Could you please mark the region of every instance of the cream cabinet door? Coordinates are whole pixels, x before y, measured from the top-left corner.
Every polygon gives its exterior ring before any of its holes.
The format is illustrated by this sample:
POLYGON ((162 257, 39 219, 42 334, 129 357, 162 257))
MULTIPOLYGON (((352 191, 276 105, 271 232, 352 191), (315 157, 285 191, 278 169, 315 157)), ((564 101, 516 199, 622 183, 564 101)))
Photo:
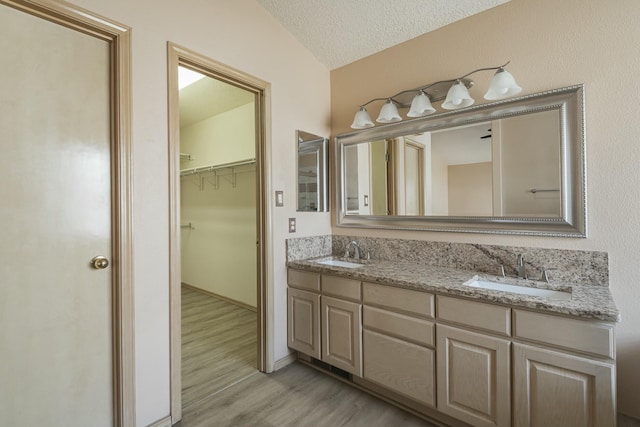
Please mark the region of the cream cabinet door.
POLYGON ((363 337, 363 368, 364 378, 424 404, 435 406, 435 351, 429 348, 424 347, 389 336, 372 331, 364 330, 363 337))
POLYGON ((478 427, 491 426, 510 426, 511 420, 510 405, 510 341, 443 325, 437 325, 437 409, 444 413, 478 427))
POLYGON ((293 349, 301 352, 317 359, 321 359, 320 342, 320 294, 315 293, 292 288, 288 288, 288 346, 293 349))
POLYGON ((513 352, 514 360, 514 427, 533 427, 563 426, 572 427, 615 427, 615 391, 614 387, 615 367, 613 362, 598 361, 532 346, 514 344, 513 352))
POLYGON ((362 314, 361 304, 330 297, 322 296, 322 361, 361 377, 362 373, 361 351, 362 345, 362 314))

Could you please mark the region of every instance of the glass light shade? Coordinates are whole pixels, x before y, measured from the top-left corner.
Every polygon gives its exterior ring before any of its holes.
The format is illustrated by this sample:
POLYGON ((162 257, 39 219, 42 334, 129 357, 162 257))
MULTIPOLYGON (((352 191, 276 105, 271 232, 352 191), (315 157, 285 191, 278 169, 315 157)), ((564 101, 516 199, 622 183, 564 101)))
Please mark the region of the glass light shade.
POLYGON ((401 121, 402 119, 395 104, 389 99, 383 106, 377 119, 375 120, 379 123, 391 123, 401 121))
POLYGON ((367 111, 364 107, 360 107, 360 110, 356 114, 353 122, 350 128, 357 129, 362 129, 371 127, 375 126, 369 115, 367 111))
POLYGON ((442 108, 449 110, 457 109, 467 107, 474 104, 475 100, 471 97, 466 86, 462 82, 458 81, 456 84, 452 85, 448 92, 445 101, 441 104, 442 108))
POLYGON ((410 110, 407 114, 408 117, 419 117, 434 113, 436 111, 431 104, 429 97, 425 93, 421 91, 418 95, 416 95, 412 101, 411 105, 410 110))
POLYGON ((491 81, 488 89, 484 97, 486 100, 496 100, 509 97, 517 94, 521 92, 522 88, 518 86, 512 74, 501 68, 495 74, 491 81))

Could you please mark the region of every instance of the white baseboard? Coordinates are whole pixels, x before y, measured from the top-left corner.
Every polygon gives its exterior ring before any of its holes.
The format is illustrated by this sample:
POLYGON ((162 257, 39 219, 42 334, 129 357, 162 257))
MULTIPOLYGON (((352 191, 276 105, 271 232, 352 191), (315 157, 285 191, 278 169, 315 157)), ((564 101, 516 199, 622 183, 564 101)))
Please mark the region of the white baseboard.
POLYGON ((280 359, 274 363, 274 371, 277 371, 294 362, 297 360, 297 352, 293 352, 283 358, 280 359))

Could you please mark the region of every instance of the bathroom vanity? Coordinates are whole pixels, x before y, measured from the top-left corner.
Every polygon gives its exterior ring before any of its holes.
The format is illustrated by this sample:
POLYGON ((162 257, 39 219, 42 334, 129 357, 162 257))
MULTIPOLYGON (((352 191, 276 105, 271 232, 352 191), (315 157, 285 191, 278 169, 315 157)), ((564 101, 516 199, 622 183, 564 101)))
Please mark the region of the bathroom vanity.
POLYGON ((450 425, 497 426, 614 426, 616 417, 615 392, 615 326, 619 315, 607 286, 550 284, 544 282, 497 277, 468 270, 392 260, 377 260, 359 263, 325 257, 311 259, 289 260, 288 265, 288 345, 304 359, 337 369, 349 380, 372 393, 391 400, 401 406, 450 425), (489 289, 477 283, 489 283, 489 289))

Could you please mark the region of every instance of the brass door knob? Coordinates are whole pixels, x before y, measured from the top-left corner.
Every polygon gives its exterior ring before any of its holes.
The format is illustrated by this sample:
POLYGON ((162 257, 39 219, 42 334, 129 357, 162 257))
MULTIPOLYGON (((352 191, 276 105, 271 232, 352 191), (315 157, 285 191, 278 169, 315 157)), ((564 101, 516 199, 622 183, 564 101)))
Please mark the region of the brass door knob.
POLYGON ((107 268, 109 264, 109 260, 106 257, 102 256, 95 256, 91 261, 90 263, 93 268, 98 269, 103 269, 107 268))

